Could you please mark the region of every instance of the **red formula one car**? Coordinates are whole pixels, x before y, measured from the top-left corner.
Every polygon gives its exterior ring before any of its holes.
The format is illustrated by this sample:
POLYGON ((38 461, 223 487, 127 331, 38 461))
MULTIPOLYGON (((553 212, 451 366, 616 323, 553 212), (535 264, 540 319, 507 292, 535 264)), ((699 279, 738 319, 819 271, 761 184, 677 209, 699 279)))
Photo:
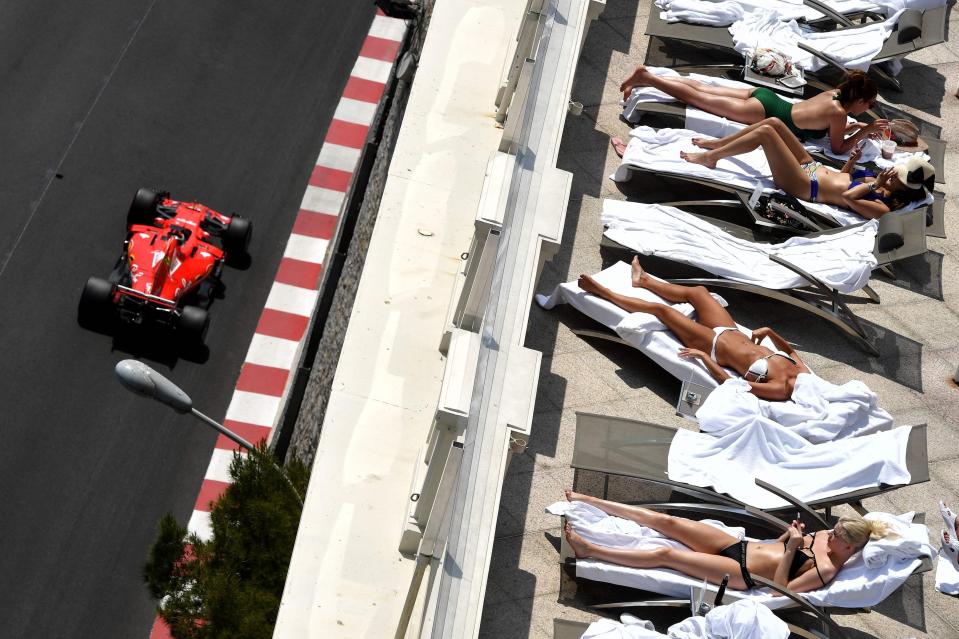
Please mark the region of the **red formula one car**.
POLYGON ((109 279, 90 277, 85 284, 79 306, 80 323, 92 324, 117 317, 124 323, 139 324, 149 321, 165 324, 191 340, 201 343, 209 324, 207 308, 221 286, 219 278, 227 254, 237 257, 245 256, 252 230, 249 220, 236 215, 224 215, 199 203, 177 201, 170 198, 168 193, 142 188, 136 192, 127 216, 128 236, 121 255, 109 279), (213 238, 218 238, 220 247, 213 243, 213 238))

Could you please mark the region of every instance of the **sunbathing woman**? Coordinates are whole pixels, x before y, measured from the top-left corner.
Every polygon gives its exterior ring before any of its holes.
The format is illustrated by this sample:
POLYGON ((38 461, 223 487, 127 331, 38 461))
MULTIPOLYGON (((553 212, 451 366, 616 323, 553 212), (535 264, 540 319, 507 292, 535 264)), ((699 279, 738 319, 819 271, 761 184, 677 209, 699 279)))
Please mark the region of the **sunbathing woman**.
POLYGON ((854 169, 863 152, 858 147, 852 151, 848 160, 840 170, 831 169, 813 160, 796 137, 778 118, 770 118, 745 128, 735 134, 719 139, 694 138, 693 143, 708 150, 702 153, 681 152, 681 157, 690 162, 714 168, 720 159, 748 152, 761 147, 767 159, 776 186, 795 197, 813 202, 820 202, 851 210, 865 218, 872 219, 925 198, 934 187, 935 170, 927 161, 914 157, 882 172, 878 176, 869 171, 854 169))
POLYGON ((565 535, 577 558, 590 558, 635 568, 666 568, 718 585, 726 574, 730 575, 729 587, 741 591, 756 587, 751 575, 761 576, 796 592, 806 592, 819 589, 831 581, 849 558, 863 547, 870 538, 879 538, 887 535, 887 527, 884 523, 868 521, 859 516, 841 517, 833 529, 807 535, 802 533, 804 526, 796 521, 774 542, 746 542, 708 524, 572 492, 566 491, 567 500, 584 502, 614 516, 633 521, 687 546, 689 550, 664 547, 647 550, 607 548, 587 541, 566 524, 565 535))
POLYGON ((641 65, 620 87, 626 100, 635 86, 651 86, 697 108, 742 124, 754 124, 770 117, 778 117, 800 140, 817 139, 829 134, 832 151, 842 155, 869 136, 877 134, 889 126, 888 120, 878 119, 869 124, 859 123, 847 124, 847 115, 858 116, 874 106, 878 91, 876 86, 863 71, 853 71, 835 90, 831 90, 794 104, 783 99, 769 88, 734 88, 711 86, 689 78, 663 77, 655 75, 641 65))
POLYGON ((751 339, 738 330, 733 319, 723 306, 716 301, 705 287, 699 286, 690 287, 666 282, 649 276, 642 268, 637 257, 632 262, 632 283, 634 287, 645 288, 672 303, 688 302, 695 308, 699 322, 690 319, 670 306, 615 293, 587 275, 581 275, 577 283, 581 289, 605 299, 629 312, 642 312, 652 314, 668 327, 685 347, 679 351, 680 357, 700 359, 714 378, 721 383, 730 377, 724 366, 736 371, 750 384, 753 393, 761 398, 774 401, 786 401, 791 397, 797 376, 810 371, 787 341, 768 327, 754 330, 751 339), (779 350, 773 351, 759 344, 768 336, 779 350))

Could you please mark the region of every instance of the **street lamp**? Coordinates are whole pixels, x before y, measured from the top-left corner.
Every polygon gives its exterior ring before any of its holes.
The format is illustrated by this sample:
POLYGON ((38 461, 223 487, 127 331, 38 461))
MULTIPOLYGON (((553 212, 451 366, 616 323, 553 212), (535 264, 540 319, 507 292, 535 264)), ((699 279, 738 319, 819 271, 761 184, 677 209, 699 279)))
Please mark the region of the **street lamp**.
MULTIPOLYGON (((243 438, 193 407, 192 399, 179 387, 148 365, 140 361, 132 359, 126 359, 116 363, 115 372, 121 384, 129 390, 138 395, 154 399, 172 408, 178 413, 183 414, 190 413, 201 421, 219 432, 253 454, 261 454, 260 450, 243 438)), ((270 462, 280 473, 290 487, 302 507, 304 503, 289 478, 271 457, 267 456, 270 462)))

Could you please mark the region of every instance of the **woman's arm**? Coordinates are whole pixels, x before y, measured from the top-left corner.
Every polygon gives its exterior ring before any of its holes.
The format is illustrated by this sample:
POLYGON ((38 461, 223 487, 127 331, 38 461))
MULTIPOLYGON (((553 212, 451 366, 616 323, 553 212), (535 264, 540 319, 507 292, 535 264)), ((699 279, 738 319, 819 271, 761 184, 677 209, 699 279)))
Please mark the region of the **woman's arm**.
POLYGON ((884 119, 878 119, 862 127, 858 127, 857 131, 848 137, 846 137, 846 132, 848 128, 846 120, 846 114, 842 113, 830 121, 829 136, 833 153, 844 154, 860 142, 865 140, 870 136, 879 133, 888 127, 888 120, 884 119))
POLYGON ((788 573, 797 549, 801 545, 803 538, 803 525, 794 519, 789 527, 784 532, 785 540, 785 546, 783 554, 777 566, 774 574, 773 581, 783 586, 788 587, 789 582, 788 573))
POLYGON ((790 354, 794 354, 795 352, 791 344, 781 336, 769 327, 763 327, 752 330, 752 339, 758 346, 767 336, 773 343, 777 349, 790 354))
POLYGON ((753 394, 762 399, 773 401, 784 401, 790 398, 785 384, 783 381, 768 382, 751 382, 747 380, 753 394))
POLYGON ((711 375, 720 383, 730 379, 730 375, 707 354, 697 349, 685 348, 681 348, 678 352, 679 356, 688 359, 700 359, 711 375))

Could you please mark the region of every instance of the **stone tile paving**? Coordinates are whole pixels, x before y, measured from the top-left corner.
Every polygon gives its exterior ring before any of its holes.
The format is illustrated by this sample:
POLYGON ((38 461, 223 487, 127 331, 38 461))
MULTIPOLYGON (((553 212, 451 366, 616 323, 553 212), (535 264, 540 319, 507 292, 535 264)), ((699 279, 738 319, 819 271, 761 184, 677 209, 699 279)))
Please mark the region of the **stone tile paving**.
MULTIPOLYGON (((949 380, 959 362, 959 226, 956 195, 959 190, 959 98, 959 43, 951 42, 911 55, 901 76, 905 91, 882 90, 882 99, 942 127, 947 144, 947 184, 938 187, 947 194, 946 228, 949 239, 929 238, 929 249, 942 254, 943 302, 873 278, 883 303, 854 305, 855 312, 885 333, 886 354, 878 359, 868 358, 837 330, 820 321, 776 304, 745 296, 732 296, 737 318, 747 325, 770 324, 799 345, 803 356, 820 375, 835 382, 860 378, 878 393, 899 424, 928 423, 931 481, 867 500, 868 509, 900 512, 925 511, 933 535, 941 528, 935 504, 940 497, 959 505, 959 389, 949 380)), ((582 340, 570 331, 583 320, 567 308, 545 312, 533 306, 526 345, 544 352, 539 396, 529 449, 513 458, 506 472, 480 636, 493 638, 552 637, 552 618, 590 621, 599 613, 567 603, 561 595, 562 573, 558 563, 559 522, 542 513, 575 479, 569 466, 575 434, 575 411, 595 412, 690 428, 693 424, 673 415, 679 385, 654 364, 634 351, 595 340, 582 340)), ((619 187, 606 178, 619 164, 608 144, 609 135, 623 135, 628 130, 620 120, 618 85, 646 55, 647 39, 643 34, 651 0, 607 0, 606 12, 588 33, 573 89, 573 99, 584 103, 584 116, 567 118, 558 166, 575 174, 562 252, 545 268, 539 289, 547 292, 556 284, 602 268, 598 246, 602 230, 598 219, 602 198, 626 199, 619 187)), ((931 572, 914 577, 870 614, 846 614, 835 617, 851 639, 959 638, 959 600, 936 593, 931 572)), ((958 33, 959 12, 951 10, 948 29, 958 33)), ((641 195, 647 185, 635 179, 627 192, 641 195)), ((661 630, 677 617, 655 617, 661 630)))

